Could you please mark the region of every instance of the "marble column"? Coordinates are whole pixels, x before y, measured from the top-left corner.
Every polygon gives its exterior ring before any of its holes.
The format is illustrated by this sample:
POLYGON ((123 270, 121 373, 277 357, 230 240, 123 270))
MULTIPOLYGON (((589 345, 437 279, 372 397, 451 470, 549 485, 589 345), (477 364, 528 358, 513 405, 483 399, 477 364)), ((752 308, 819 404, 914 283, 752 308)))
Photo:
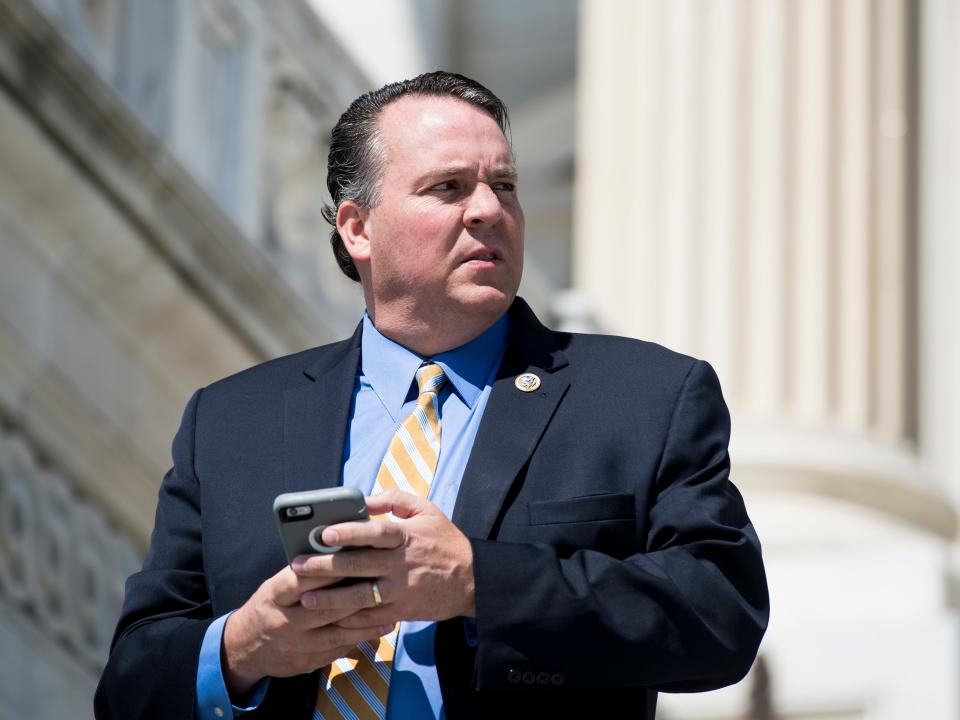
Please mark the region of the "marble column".
POLYGON ((843 485, 819 481, 816 490, 864 500, 949 535, 956 523, 917 463, 917 416, 915 235, 910 214, 915 105, 910 103, 911 23, 906 0, 721 0, 714 2, 641 0, 637 2, 584 3, 581 12, 574 267, 575 287, 592 309, 597 325, 609 331, 650 339, 710 361, 718 371, 737 422, 735 445, 749 481, 751 467, 794 466, 849 478, 843 485), (879 501, 869 481, 883 479, 891 493, 879 501))

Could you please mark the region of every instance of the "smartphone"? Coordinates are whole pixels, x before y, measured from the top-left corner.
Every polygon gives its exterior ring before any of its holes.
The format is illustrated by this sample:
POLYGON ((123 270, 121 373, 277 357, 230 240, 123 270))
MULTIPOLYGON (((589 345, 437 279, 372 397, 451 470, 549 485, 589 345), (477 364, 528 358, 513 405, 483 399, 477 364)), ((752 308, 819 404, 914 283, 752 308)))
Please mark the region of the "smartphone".
POLYGON ((369 516, 362 491, 351 487, 338 487, 326 489, 282 494, 274 498, 273 509, 288 562, 300 555, 337 552, 351 548, 340 546, 330 546, 323 543, 321 534, 327 526, 349 521, 368 520, 369 516))

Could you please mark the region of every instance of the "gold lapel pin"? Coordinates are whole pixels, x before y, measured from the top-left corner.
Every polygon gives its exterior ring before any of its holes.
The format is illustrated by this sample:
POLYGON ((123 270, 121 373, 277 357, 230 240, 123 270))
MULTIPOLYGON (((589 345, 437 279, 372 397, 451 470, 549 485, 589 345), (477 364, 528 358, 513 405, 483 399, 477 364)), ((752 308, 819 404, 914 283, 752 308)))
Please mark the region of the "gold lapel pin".
POLYGON ((541 380, 536 374, 530 373, 524 373, 515 378, 515 384, 516 388, 523 392, 534 392, 541 386, 541 380))

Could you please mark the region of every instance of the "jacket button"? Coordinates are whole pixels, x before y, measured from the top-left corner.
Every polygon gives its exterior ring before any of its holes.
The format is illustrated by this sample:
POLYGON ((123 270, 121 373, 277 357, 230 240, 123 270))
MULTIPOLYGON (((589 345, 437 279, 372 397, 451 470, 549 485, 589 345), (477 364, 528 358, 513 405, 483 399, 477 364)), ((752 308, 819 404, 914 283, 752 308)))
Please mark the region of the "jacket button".
POLYGON ((536 681, 536 674, 532 671, 525 671, 522 676, 522 680, 524 684, 529 685, 533 685, 536 681))
POLYGON ((539 672, 536 677, 536 681, 538 685, 550 685, 551 677, 550 673, 544 672, 539 672))
POLYGON ((565 675, 562 673, 554 673, 550 678, 550 683, 555 686, 560 686, 564 684, 565 680, 565 675))
POLYGON ((508 671, 507 678, 508 682, 512 684, 518 684, 521 680, 521 672, 512 669, 508 671))

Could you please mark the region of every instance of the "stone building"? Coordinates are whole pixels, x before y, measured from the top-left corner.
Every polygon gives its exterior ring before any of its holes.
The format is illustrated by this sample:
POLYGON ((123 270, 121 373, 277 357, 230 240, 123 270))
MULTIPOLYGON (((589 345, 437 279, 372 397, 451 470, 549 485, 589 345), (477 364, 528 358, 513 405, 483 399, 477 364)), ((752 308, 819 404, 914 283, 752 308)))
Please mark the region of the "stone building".
MULTIPOLYGON (((960 717, 960 655, 956 538, 960 475, 956 461, 960 438, 960 324, 958 318, 960 151, 956 138, 959 125, 960 5, 950 0, 721 0, 629 0, 581 4, 577 120, 574 285, 596 322, 606 330, 652 339, 711 361, 719 373, 733 417, 733 477, 743 491, 765 548, 773 615, 762 649, 776 716, 785 719, 949 720, 960 717)), ((750 681, 721 692, 661 698, 664 718, 743 718, 750 681)))
POLYGON ((360 300, 350 282, 329 270, 326 226, 320 215, 328 131, 347 102, 368 87, 368 80, 304 2, 103 0, 97 2, 2 0, 0 4, 0 668, 0 719, 92 717, 92 695, 120 607, 124 578, 138 567, 150 536, 158 484, 170 463, 168 447, 185 401, 195 388, 261 360, 341 337, 355 323, 360 300))
POLYGON ((879 720, 960 718, 957 549, 960 329, 960 217, 955 206, 960 188, 960 5, 952 0, 525 0, 311 0, 0 0, 0 668, 0 719, 85 717, 119 606, 124 576, 137 568, 148 541, 157 489, 183 405, 194 389, 255 362, 346 335, 358 318, 361 297, 330 259, 321 216, 327 131, 348 101, 370 86, 440 66, 468 73, 495 89, 510 104, 529 230, 523 294, 554 324, 649 338, 712 361, 721 378, 734 419, 733 473, 762 535, 774 610, 759 666, 743 684, 711 694, 660 697, 661 717, 696 720, 879 720), (376 54, 350 41, 348 29, 361 21, 376 38, 376 54))

